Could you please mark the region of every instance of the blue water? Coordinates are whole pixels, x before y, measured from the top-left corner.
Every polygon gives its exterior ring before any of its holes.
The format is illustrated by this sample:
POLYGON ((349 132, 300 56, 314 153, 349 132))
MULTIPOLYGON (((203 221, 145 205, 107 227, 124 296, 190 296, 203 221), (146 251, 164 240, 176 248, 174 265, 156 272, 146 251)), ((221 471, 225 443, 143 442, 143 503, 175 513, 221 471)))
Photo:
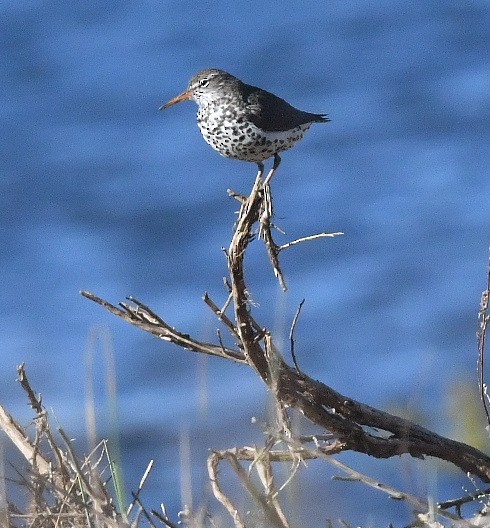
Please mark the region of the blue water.
MULTIPOLYGON (((163 500, 174 514, 179 506, 178 440, 181 429, 190 431, 196 505, 203 496, 206 449, 248 444, 261 439, 261 427, 249 424, 251 416, 264 416, 265 390, 246 368, 195 357, 122 323, 77 294, 85 288, 116 303, 130 293, 150 305, 171 324, 201 339, 215 340, 216 322, 199 298, 207 290, 218 303, 226 297, 220 281, 227 269, 220 248, 228 245, 236 204, 225 195, 228 187, 247 193, 256 174, 254 165, 221 158, 204 143, 197 129, 193 102, 158 112, 158 106, 184 89, 189 78, 202 68, 219 67, 281 96, 303 110, 329 113, 332 123, 313 126, 302 142, 286 154, 273 184, 277 222, 288 234, 280 242, 323 230, 346 232, 342 238, 306 243, 282 254, 282 265, 290 288, 287 294, 280 292, 260 246, 251 248, 247 272, 252 297, 258 304, 256 318, 284 340, 298 303, 307 298, 296 332, 298 362, 305 371, 353 398, 387 409, 405 410, 443 434, 455 435, 446 407, 456 381, 476 385, 476 312, 485 281, 490 233, 490 101, 489 4, 485 1, 303 2, 184 2, 1 2, 0 7, 1 84, 0 263, 1 402, 29 424, 29 413, 15 380, 15 366, 24 360, 33 384, 67 430, 84 444, 84 357, 93 328, 111 331, 116 363, 123 456, 128 488, 134 490, 149 458, 158 462, 144 499, 154 508, 163 500)), ((353 525, 407 523, 407 510, 358 486, 330 481, 331 471, 317 463, 311 468, 322 496, 299 496, 298 516, 312 526, 340 516, 353 525)), ((356 468, 398 485, 403 461, 373 461, 356 456, 356 468)), ((441 474, 440 479, 427 476, 440 499, 459 494, 466 480, 460 473, 441 474)), ((97 391, 104 428, 103 360, 99 359, 97 391)), ((303 490, 309 483, 308 470, 301 475, 303 490)))

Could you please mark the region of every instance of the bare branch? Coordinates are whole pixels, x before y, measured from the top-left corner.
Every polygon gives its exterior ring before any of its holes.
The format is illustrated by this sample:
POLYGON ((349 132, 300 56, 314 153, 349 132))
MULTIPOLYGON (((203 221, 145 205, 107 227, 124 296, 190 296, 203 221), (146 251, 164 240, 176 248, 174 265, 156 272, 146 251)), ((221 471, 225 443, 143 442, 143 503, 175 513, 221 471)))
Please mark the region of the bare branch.
POLYGON ((169 528, 178 528, 178 526, 170 521, 166 515, 161 514, 155 510, 151 510, 151 513, 160 520, 163 524, 169 528))
POLYGON ((148 464, 146 469, 141 479, 138 487, 136 491, 132 493, 133 497, 133 500, 128 507, 126 513, 127 516, 129 516, 135 504, 137 499, 139 499, 140 494, 147 479, 153 467, 154 462, 153 458, 148 464))
POLYGON ((294 333, 301 310, 304 304, 305 300, 304 298, 300 303, 292 321, 291 327, 289 335, 290 343, 290 352, 292 357, 293 363, 298 373, 302 373, 301 372, 298 366, 295 354, 295 346, 294 333))
POLYGON ((227 189, 227 194, 238 201, 242 204, 246 201, 247 197, 234 191, 231 189, 227 189))
POLYGON ((477 333, 478 355, 477 369, 480 394, 487 420, 487 424, 490 425, 490 411, 488 406, 489 400, 489 396, 487 390, 487 386, 484 379, 484 368, 485 352, 486 338, 490 317, 488 313, 490 290, 490 257, 487 272, 487 280, 486 289, 482 293, 479 312, 478 315, 478 322, 479 324, 477 333))
MULTIPOLYGON (((233 450, 224 450, 226 451, 214 452, 208 459, 208 469, 213 464, 213 477, 217 485, 217 468, 219 461, 223 460, 227 461, 230 466, 238 477, 243 486, 255 502, 256 501, 260 506, 261 510, 267 518, 268 526, 279 528, 290 528, 277 500, 271 500, 271 496, 262 494, 255 486, 251 480, 249 475, 240 464, 238 458, 233 450)), ((225 506, 230 513, 234 515, 238 515, 238 513, 231 504, 230 500, 222 494, 220 489, 221 496, 220 503, 222 499, 227 505, 225 506)), ((267 477, 265 487, 269 486, 269 490, 273 489, 270 481, 267 483, 267 477)), ((268 478, 273 478, 270 474, 268 478)), ((262 457, 262 464, 264 460, 262 457)))
MULTIPOLYGON (((26 460, 35 463, 40 475, 50 475, 52 470, 50 462, 44 457, 36 451, 34 446, 29 439, 26 434, 15 421, 9 413, 0 405, 0 429, 3 430, 26 460)), ((63 483, 61 479, 57 483, 62 490, 63 488, 63 483)))
MULTIPOLYGON (((430 511, 431 507, 430 503, 405 492, 402 492, 390 486, 378 481, 347 466, 332 456, 323 454, 320 449, 317 455, 322 458, 335 467, 340 469, 349 475, 349 477, 333 477, 337 480, 344 480, 360 482, 374 489, 385 493, 395 500, 402 500, 412 505, 421 513, 425 513, 430 511)), ((451 519, 453 528, 469 528, 473 525, 457 516, 442 510, 436 510, 436 514, 446 518, 451 519)))
POLYGON ((93 301, 102 306, 111 313, 121 318, 127 322, 143 330, 152 334, 161 339, 172 342, 178 346, 192 351, 214 356, 223 357, 241 363, 247 363, 243 353, 229 348, 223 348, 219 345, 215 345, 203 342, 193 339, 187 334, 179 332, 166 323, 161 319, 156 317, 153 312, 146 310, 140 302, 134 307, 124 303, 124 309, 119 308, 89 292, 85 291, 80 291, 81 295, 93 301))
POLYGON ((259 170, 251 193, 246 202, 242 204, 234 233, 228 252, 228 266, 231 280, 236 326, 245 355, 248 362, 264 381, 269 379, 268 364, 263 350, 256 339, 256 331, 249 316, 248 293, 244 277, 244 253, 251 238, 251 233, 254 223, 258 221, 262 202, 261 192, 262 188, 262 170, 259 170))
POLYGON ((344 235, 344 232, 334 232, 332 233, 322 232, 316 234, 302 237, 277 247, 277 252, 279 252, 293 246, 306 241, 309 241, 321 238, 332 238, 338 236, 344 235))
POLYGON ((214 496, 221 503, 231 516, 234 522, 236 528, 246 528, 245 525, 240 516, 237 508, 233 505, 231 501, 222 491, 218 481, 218 468, 220 457, 217 453, 213 452, 207 459, 208 474, 214 496))
MULTIPOLYGON (((287 289, 284 278, 278 259, 279 252, 277 244, 273 240, 271 229, 272 228, 273 206, 270 184, 264 182, 263 189, 262 188, 263 196, 259 218, 260 224, 259 233, 264 242, 271 265, 275 276, 279 281, 281 287, 285 292, 287 289)), ((269 180, 273 173, 272 169, 267 178, 269 180)))
POLYGON ((206 292, 203 298, 204 302, 208 305, 218 318, 229 330, 234 337, 239 337, 236 329, 232 321, 228 318, 224 312, 224 309, 220 309, 212 300, 206 292))

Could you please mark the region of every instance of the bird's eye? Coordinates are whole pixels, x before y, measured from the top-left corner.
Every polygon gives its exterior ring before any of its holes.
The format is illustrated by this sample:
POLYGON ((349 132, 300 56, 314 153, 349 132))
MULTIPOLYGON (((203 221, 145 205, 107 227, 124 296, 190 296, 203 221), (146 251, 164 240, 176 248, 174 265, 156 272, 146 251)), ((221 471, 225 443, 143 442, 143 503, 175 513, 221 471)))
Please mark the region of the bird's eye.
POLYGON ((199 85, 204 88, 205 87, 209 84, 209 80, 206 78, 199 80, 199 85))

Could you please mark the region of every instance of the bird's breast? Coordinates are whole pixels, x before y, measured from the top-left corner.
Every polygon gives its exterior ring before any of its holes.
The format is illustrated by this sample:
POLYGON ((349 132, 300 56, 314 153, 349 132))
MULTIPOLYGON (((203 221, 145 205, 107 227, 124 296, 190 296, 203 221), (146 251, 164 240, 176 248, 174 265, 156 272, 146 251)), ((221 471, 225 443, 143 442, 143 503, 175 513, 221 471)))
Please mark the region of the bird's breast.
POLYGON ((278 132, 271 132, 262 130, 248 120, 245 113, 238 112, 223 105, 208 105, 199 109, 197 115, 198 126, 206 142, 221 154, 226 157, 256 162, 262 161, 270 157, 274 154, 291 148, 295 143, 303 137, 305 131, 309 128, 310 124, 302 125, 290 130, 278 132))

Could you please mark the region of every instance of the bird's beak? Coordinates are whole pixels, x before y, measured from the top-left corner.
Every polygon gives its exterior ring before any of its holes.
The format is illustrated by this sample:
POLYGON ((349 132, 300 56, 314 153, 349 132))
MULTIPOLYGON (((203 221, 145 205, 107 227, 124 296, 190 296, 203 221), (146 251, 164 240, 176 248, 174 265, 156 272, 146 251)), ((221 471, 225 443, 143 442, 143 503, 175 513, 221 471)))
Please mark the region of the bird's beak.
POLYGON ((162 110, 167 108, 175 104, 185 100, 189 100, 191 97, 191 93, 188 89, 186 91, 175 97, 164 104, 158 110, 162 110))

